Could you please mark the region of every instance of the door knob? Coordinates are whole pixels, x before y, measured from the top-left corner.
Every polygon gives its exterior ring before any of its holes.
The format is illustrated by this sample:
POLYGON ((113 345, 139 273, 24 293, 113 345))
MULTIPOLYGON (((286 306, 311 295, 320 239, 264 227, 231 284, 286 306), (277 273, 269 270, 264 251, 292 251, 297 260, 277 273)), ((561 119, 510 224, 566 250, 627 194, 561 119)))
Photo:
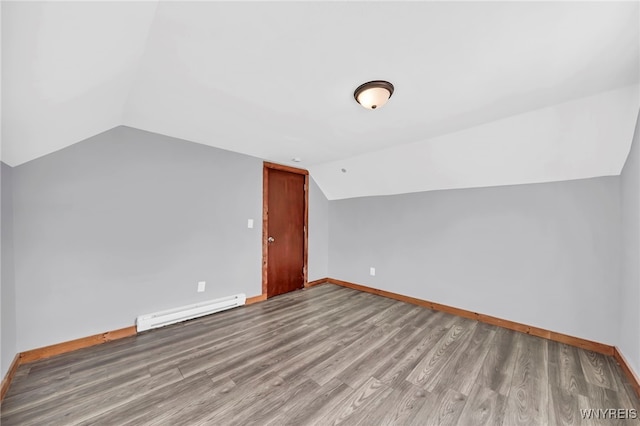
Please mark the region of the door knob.
POLYGON ((275 241, 275 239, 271 236, 269 236, 267 240, 270 244, 271 243, 275 241))

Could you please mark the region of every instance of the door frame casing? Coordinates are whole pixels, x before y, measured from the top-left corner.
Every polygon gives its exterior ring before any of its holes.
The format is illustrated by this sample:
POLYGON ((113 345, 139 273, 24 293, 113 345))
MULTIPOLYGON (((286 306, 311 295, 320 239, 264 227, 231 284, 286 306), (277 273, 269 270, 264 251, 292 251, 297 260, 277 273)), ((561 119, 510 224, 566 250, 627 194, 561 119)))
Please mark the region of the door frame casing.
POLYGON ((262 295, 269 298, 268 289, 268 254, 269 246, 267 240, 268 236, 268 211, 269 189, 269 169, 273 169, 286 172, 303 175, 304 177, 304 195, 303 242, 303 286, 306 286, 308 281, 308 222, 309 188, 309 173, 307 170, 265 161, 263 164, 263 199, 262 254, 262 295))

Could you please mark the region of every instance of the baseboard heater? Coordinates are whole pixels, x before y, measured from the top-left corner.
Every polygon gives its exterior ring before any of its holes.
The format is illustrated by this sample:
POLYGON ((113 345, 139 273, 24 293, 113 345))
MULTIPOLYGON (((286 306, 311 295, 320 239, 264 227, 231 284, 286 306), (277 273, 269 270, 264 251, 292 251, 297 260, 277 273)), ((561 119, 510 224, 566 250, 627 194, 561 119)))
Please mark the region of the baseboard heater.
POLYGON ((246 303, 246 294, 238 294, 231 296, 225 297, 205 302, 201 302, 194 304, 162 311, 150 314, 137 316, 136 322, 137 332, 143 331, 168 325, 225 310, 240 306, 246 303))

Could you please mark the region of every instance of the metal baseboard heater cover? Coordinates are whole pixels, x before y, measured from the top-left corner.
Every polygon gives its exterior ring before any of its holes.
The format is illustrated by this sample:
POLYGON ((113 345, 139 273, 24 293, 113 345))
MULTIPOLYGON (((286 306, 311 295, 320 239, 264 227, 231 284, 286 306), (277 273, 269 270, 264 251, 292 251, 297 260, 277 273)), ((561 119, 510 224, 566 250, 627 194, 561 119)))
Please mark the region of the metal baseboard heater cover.
POLYGON ((221 311, 244 305, 246 302, 246 294, 236 294, 236 295, 220 298, 214 300, 198 303, 144 315, 137 316, 136 322, 137 332, 153 329, 199 317, 221 311))

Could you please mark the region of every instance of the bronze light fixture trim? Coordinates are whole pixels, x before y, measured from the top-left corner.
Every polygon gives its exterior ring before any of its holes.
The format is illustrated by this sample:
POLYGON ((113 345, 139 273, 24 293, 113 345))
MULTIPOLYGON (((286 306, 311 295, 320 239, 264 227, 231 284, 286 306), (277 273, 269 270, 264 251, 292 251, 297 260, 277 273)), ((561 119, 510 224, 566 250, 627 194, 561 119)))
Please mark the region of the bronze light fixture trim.
POLYGON ((383 106, 393 94, 394 90, 394 86, 390 82, 382 80, 373 80, 375 81, 370 81, 359 86, 354 93, 354 97, 357 102, 365 108, 370 109, 376 109, 383 106))

